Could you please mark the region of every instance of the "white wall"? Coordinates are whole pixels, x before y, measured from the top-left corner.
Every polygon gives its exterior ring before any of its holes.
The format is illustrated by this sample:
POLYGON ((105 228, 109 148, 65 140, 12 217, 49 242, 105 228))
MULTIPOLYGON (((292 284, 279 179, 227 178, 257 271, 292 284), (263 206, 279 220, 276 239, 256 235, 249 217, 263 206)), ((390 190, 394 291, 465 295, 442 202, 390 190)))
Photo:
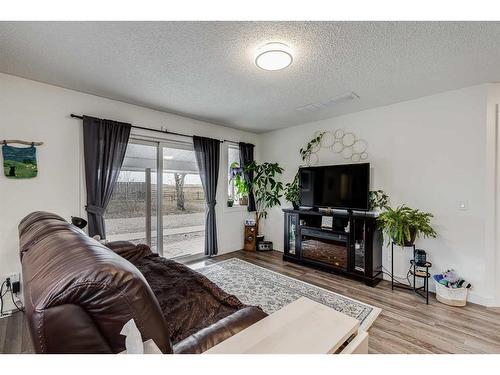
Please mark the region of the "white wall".
MULTIPOLYGON (((422 98, 415 100, 267 133, 260 138, 260 160, 279 162, 285 169, 284 180, 290 182, 300 163, 299 150, 309 141, 317 130, 345 129, 354 133, 368 142, 368 161, 372 165, 372 189, 382 189, 390 195, 392 205, 405 204, 435 214, 433 223, 440 236, 436 239, 418 239, 417 246, 427 250, 434 267, 431 272, 438 272, 452 266, 464 277, 472 282, 474 288, 471 294, 471 300, 483 304, 492 304, 494 300, 495 266, 490 261, 495 259, 495 248, 485 242, 492 240, 486 226, 491 216, 488 206, 491 201, 492 185, 487 185, 487 122, 488 85, 482 85, 422 98), (459 210, 459 203, 462 199, 468 202, 468 210, 459 210)), ((267 238, 273 241, 276 249, 283 250, 283 215, 280 209, 274 209, 263 226, 263 231, 267 238)), ((406 274, 411 250, 396 251, 395 258, 397 274, 406 274)), ((318 166, 346 162, 342 157, 326 150, 320 150, 318 166)), ((384 248, 384 266, 390 270, 390 248, 384 248)))
MULTIPOLYGON (((168 130, 216 138, 256 143, 257 136, 253 134, 157 111, 32 81, 0 73, 0 139, 20 139, 32 141, 43 141, 44 145, 38 148, 38 161, 39 175, 33 179, 21 180, 9 179, 0 174, 0 277, 21 270, 18 252, 18 236, 17 225, 24 216, 35 210, 44 210, 56 213, 65 218, 76 215, 84 214, 85 194, 79 187, 84 185, 82 177, 82 124, 80 120, 69 118, 70 113, 94 115, 103 118, 108 118, 154 128, 166 127, 168 130)), ((231 210, 225 207, 226 197, 226 182, 227 144, 223 144, 221 151, 221 162, 216 210, 219 241, 219 254, 243 248, 243 220, 248 216, 245 211, 238 209, 231 210)))

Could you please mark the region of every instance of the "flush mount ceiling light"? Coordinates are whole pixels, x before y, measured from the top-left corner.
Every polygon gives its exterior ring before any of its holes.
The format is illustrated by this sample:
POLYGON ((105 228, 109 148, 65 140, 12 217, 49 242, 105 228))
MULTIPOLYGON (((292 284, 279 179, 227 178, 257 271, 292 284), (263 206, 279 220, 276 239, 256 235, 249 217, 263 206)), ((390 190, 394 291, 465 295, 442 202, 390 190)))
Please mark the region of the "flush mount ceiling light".
POLYGON ((273 71, 279 70, 283 69, 287 67, 292 63, 293 59, 290 49, 287 45, 282 43, 276 42, 266 44, 258 50, 255 59, 255 64, 260 68, 264 70, 273 71))

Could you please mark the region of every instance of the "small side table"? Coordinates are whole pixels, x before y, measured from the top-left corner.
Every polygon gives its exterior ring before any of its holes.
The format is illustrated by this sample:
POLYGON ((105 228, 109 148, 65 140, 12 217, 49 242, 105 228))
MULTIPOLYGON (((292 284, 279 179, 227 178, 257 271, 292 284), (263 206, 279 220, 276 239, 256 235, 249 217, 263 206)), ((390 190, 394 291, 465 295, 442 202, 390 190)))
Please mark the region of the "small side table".
POLYGON ((254 225, 245 225, 244 232, 244 250, 249 251, 256 251, 257 235, 257 227, 254 225))
POLYGON ((415 259, 415 245, 412 245, 413 251, 413 259, 409 261, 412 267, 410 272, 413 276, 413 285, 408 285, 401 283, 396 280, 396 284, 394 281, 394 247, 396 243, 392 242, 391 247, 391 287, 393 291, 395 287, 402 289, 411 290, 426 300, 426 304, 429 304, 429 280, 430 276, 429 270, 432 266, 432 262, 427 262, 424 264, 416 264, 415 259), (424 285, 420 287, 416 288, 416 278, 420 278, 424 280, 424 285))

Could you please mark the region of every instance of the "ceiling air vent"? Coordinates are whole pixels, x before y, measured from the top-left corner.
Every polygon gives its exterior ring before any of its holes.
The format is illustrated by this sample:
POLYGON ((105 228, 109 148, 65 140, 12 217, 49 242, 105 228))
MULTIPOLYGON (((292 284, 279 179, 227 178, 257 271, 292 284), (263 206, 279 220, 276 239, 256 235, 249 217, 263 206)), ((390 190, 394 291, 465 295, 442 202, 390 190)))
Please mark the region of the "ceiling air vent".
POLYGON ((348 92, 333 98, 318 102, 310 104, 296 108, 297 111, 305 113, 313 112, 337 105, 351 100, 359 99, 359 96, 354 92, 348 92))

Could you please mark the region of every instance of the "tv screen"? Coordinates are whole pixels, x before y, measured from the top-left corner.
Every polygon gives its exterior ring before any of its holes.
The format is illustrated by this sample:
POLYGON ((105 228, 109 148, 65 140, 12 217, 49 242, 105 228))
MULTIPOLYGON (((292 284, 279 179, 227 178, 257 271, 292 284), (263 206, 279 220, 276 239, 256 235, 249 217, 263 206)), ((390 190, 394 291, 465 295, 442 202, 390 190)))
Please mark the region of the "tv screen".
POLYGON ((342 209, 364 210, 368 210, 369 179, 370 167, 370 163, 362 163, 358 164, 351 164, 316 167, 305 167, 299 169, 300 202, 301 206, 318 207, 326 207, 342 209))

